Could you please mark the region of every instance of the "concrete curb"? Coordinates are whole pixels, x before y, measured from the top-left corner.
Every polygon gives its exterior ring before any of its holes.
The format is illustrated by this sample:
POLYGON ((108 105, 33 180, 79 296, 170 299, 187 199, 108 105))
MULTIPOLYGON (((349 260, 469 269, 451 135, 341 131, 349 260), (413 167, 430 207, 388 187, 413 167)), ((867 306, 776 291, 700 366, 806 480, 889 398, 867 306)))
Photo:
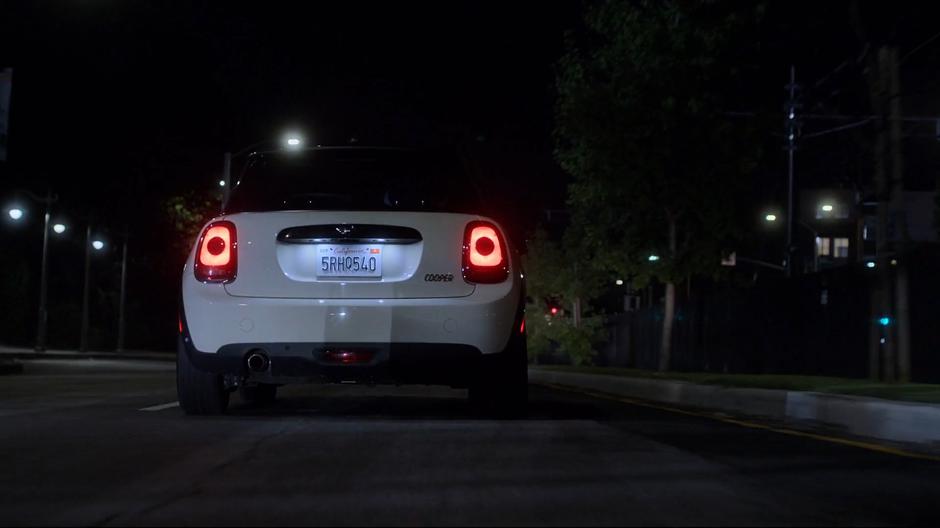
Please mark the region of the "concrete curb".
POLYGON ((8 359, 0 358, 0 375, 19 374, 23 372, 23 367, 22 363, 14 359, 8 359))
POLYGON ((0 347, 0 359, 35 360, 64 360, 87 359, 125 359, 167 361, 175 361, 175 354, 170 352, 151 352, 139 351, 111 352, 84 352, 61 350, 48 350, 44 352, 37 352, 31 349, 21 348, 0 347))
POLYGON ((809 392, 763 389, 729 388, 678 381, 641 379, 625 377, 564 372, 530 368, 529 373, 530 382, 538 384, 552 384, 665 403, 758 417, 813 426, 836 428, 853 435, 894 442, 918 444, 933 447, 940 445, 940 405, 921 403, 890 401, 881 399, 809 392))

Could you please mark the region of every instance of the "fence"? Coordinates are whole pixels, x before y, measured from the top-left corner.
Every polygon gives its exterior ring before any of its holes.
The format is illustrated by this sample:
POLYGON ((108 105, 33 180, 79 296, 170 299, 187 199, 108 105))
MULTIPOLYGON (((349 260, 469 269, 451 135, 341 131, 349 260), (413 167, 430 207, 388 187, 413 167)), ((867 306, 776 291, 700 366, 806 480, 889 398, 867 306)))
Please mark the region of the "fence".
MULTIPOLYGON (((881 315, 872 310, 871 299, 878 271, 861 266, 846 266, 787 280, 782 278, 764 281, 747 288, 700 288, 690 297, 680 296, 673 335, 671 368, 676 370, 742 373, 786 373, 863 378, 869 374, 869 346, 879 347, 884 329, 877 323, 881 315)), ((912 378, 916 381, 940 383, 940 248, 927 245, 909 253, 902 259, 909 275, 912 378)), ((654 369, 658 362, 663 314, 661 304, 609 317, 607 323, 608 340, 599 350, 597 364, 654 369)))

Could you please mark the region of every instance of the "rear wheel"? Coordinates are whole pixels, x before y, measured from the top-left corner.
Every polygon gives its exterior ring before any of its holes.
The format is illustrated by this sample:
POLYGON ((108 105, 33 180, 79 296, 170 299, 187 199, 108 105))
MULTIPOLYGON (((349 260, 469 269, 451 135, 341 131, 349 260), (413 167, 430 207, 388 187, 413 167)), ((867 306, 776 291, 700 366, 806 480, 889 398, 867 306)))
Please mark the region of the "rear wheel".
POLYGON ((503 352, 483 357, 479 374, 469 388, 468 397, 472 406, 479 410, 500 416, 516 417, 525 415, 528 402, 527 350, 524 336, 514 336, 507 347, 503 352))
POLYGON ((227 408, 229 400, 229 393, 226 389, 222 375, 203 372, 197 369, 191 362, 180 336, 177 357, 177 391, 180 406, 186 414, 195 415, 212 415, 224 413, 227 408))
POLYGON ((239 390, 241 399, 246 403, 261 405, 271 404, 276 400, 277 385, 262 383, 255 385, 243 385, 239 390))

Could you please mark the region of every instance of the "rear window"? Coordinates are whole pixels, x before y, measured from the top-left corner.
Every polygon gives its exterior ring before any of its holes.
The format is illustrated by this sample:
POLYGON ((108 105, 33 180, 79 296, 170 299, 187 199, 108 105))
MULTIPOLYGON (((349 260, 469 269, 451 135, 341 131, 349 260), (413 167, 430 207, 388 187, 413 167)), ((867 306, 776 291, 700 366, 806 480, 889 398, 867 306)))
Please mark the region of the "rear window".
POLYGON ((245 169, 238 178, 227 208, 228 213, 281 210, 390 210, 448 212, 482 214, 478 191, 465 176, 456 157, 438 152, 390 149, 347 148, 328 148, 295 152, 273 152, 253 155, 245 169))

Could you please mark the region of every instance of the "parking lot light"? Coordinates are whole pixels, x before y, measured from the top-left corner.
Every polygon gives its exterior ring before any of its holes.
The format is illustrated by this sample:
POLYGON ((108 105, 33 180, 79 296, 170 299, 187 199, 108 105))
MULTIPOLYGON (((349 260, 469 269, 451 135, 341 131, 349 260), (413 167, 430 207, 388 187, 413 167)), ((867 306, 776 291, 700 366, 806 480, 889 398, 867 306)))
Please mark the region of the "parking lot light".
POLYGON ((53 231, 57 234, 61 234, 65 232, 67 227, 63 224, 61 223, 57 223, 52 226, 53 231))
POLYGON ((655 262, 659 260, 661 258, 657 255, 651 255, 648 257, 648 261, 653 262, 655 262))
POLYGON ((301 148, 303 143, 302 139, 298 136, 294 135, 291 135, 286 138, 285 142, 288 149, 293 150, 297 150, 301 148))
POLYGON ((17 207, 13 207, 8 210, 8 214, 10 218, 14 221, 18 221, 24 216, 24 212, 21 208, 17 207))

